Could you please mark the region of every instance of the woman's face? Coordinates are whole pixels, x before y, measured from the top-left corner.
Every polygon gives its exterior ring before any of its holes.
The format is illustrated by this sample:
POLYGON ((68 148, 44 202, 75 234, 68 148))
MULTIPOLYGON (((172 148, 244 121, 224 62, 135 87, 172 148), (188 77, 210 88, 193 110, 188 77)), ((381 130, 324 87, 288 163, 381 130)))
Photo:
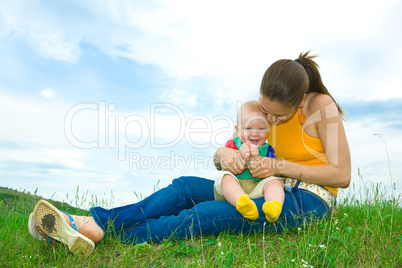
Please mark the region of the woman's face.
POLYGON ((271 101, 269 98, 261 96, 260 99, 260 108, 262 112, 266 115, 267 119, 270 123, 276 124, 276 125, 284 123, 291 119, 296 112, 298 108, 299 107, 292 108, 290 107, 275 101, 271 101))

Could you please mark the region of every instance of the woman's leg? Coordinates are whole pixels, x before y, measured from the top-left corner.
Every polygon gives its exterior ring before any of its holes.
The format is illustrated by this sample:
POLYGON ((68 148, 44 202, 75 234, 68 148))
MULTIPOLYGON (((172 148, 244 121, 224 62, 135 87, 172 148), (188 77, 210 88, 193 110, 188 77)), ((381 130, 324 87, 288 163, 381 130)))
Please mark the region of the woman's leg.
POLYGON ((172 184, 154 193, 140 202, 107 210, 100 207, 95 207, 90 209, 92 215, 96 223, 105 231, 108 229, 116 233, 124 232, 136 227, 141 222, 145 222, 153 219, 157 219, 163 216, 178 215, 181 211, 189 209, 193 207, 198 203, 207 201, 214 200, 214 194, 213 187, 214 181, 198 177, 181 177, 172 181, 172 184))
MULTIPOLYGON (((70 215, 72 217, 77 228, 77 231, 93 241, 94 243, 98 243, 104 236, 104 232, 98 225, 95 221, 93 217, 70 215)), ((35 224, 36 230, 37 228, 38 233, 46 239, 47 239, 47 235, 43 232, 37 224, 35 224)), ((64 213, 62 213, 63 216, 67 223, 72 227, 72 224, 69 217, 64 213)))
MULTIPOLYGON (((193 207, 198 203, 211 200, 214 200, 214 196, 213 187, 214 181, 198 177, 188 177, 175 178, 170 185, 154 193, 140 202, 107 210, 100 207, 95 207, 90 209, 92 217, 72 215, 79 232, 89 238, 96 243, 100 241, 104 236, 106 229, 116 234, 129 230, 138 225, 138 223, 151 219, 156 219, 162 216, 177 215, 182 211, 193 207)), ((46 238, 48 237, 37 226, 39 234, 46 238)), ((63 213, 64 217, 71 227, 71 222, 67 215, 63 213)))
POLYGON ((278 231, 286 230, 291 230, 297 228, 302 228, 309 224, 312 221, 322 219, 328 217, 332 209, 320 198, 314 194, 308 191, 294 187, 284 187, 285 194, 285 198, 282 211, 278 219, 278 221, 273 224, 269 225, 279 227, 278 231))
POLYGON ((125 229, 120 235, 123 242, 132 242, 136 243, 151 242, 159 242, 169 238, 183 238, 202 235, 216 235, 223 231, 227 231, 244 234, 261 231, 265 227, 268 232, 281 232, 286 229, 292 229, 303 226, 311 220, 315 218, 321 218, 325 216, 329 209, 324 202, 313 194, 296 188, 285 191, 285 199, 282 212, 278 220, 274 223, 267 223, 265 217, 262 207, 265 201, 262 197, 254 200, 258 208, 260 215, 256 221, 251 221, 246 219, 231 205, 225 201, 209 201, 199 203, 190 209, 186 209, 177 215, 163 216, 159 218, 152 218, 141 222, 129 229, 125 229))
POLYGON ((213 182, 202 178, 184 177, 173 181, 171 185, 157 192, 166 193, 166 197, 148 197, 165 205, 165 215, 149 217, 143 215, 151 215, 156 213, 147 210, 153 207, 150 199, 150 206, 144 207, 141 218, 131 213, 130 207, 135 211, 141 210, 135 204, 107 211, 99 208, 91 208, 94 218, 89 217, 88 223, 96 222, 98 226, 94 226, 83 229, 78 226, 84 236, 89 236, 88 232, 94 232, 97 228, 102 227, 102 231, 106 231, 105 226, 112 226, 123 242, 141 243, 146 242, 160 242, 165 239, 172 238, 183 238, 202 235, 216 235, 223 231, 245 234, 260 231, 265 227, 267 232, 281 232, 285 230, 304 226, 314 219, 320 219, 326 216, 330 211, 326 203, 310 192, 293 187, 285 189, 285 198, 281 214, 275 223, 267 223, 262 208, 265 201, 262 197, 254 200, 261 216, 255 221, 246 220, 232 205, 225 201, 203 201, 200 199, 213 199, 213 182), (186 194, 172 194, 173 189, 182 189, 186 194), (172 203, 168 197, 175 197, 177 204, 172 203), (99 218, 95 212, 101 212, 103 217, 99 218), (194 182, 198 182, 202 186, 197 188, 194 182), (209 188, 211 193, 203 193, 209 188), (132 222, 134 218, 143 220, 132 222), (117 223, 113 223, 113 219, 118 219, 117 223))

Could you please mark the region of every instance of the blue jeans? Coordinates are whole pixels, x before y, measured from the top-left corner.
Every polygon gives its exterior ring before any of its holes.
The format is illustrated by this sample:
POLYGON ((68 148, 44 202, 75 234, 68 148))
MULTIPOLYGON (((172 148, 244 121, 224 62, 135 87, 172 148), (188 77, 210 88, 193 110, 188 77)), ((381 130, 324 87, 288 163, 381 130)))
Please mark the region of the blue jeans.
POLYGON ((181 177, 172 181, 170 185, 154 193, 140 202, 107 210, 100 207, 94 207, 90 209, 92 216, 105 233, 117 236, 125 243, 160 242, 169 238, 188 238, 192 236, 207 235, 216 235, 223 231, 245 234, 262 231, 264 224, 267 232, 280 232, 286 229, 292 229, 300 227, 314 219, 320 219, 328 215, 330 208, 317 196, 307 191, 294 187, 285 189, 285 199, 282 212, 277 222, 273 224, 266 221, 262 206, 264 202, 263 198, 255 199, 259 214, 259 218, 255 221, 246 220, 232 205, 225 201, 215 201, 213 187, 215 181, 197 177, 181 177))

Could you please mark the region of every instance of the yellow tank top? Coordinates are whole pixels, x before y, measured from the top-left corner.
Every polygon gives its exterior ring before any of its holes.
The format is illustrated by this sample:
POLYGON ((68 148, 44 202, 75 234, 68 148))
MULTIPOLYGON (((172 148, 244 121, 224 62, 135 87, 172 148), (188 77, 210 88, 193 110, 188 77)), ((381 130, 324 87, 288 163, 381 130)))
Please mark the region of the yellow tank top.
MULTIPOLYGON (((279 125, 271 124, 271 129, 268 138, 269 144, 275 149, 276 158, 282 158, 288 161, 299 163, 305 165, 309 165, 313 166, 318 165, 326 165, 328 162, 320 139, 309 136, 303 130, 298 121, 298 110, 293 117, 287 122, 279 125)), ((333 187, 325 186, 325 187, 337 196, 338 188, 333 187)))

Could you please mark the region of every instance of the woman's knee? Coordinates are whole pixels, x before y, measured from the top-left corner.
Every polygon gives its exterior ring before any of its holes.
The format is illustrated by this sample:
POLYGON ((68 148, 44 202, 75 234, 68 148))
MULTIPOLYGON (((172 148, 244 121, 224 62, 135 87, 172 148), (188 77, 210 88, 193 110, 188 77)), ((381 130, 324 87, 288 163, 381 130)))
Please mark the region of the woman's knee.
POLYGON ((190 185, 194 182, 193 179, 195 177, 187 176, 182 176, 177 178, 172 181, 172 185, 173 185, 180 188, 185 186, 190 185))
POLYGON ((207 200, 213 200, 214 193, 213 190, 214 181, 199 177, 193 176, 182 176, 172 181, 172 186, 178 191, 192 198, 199 198, 207 200))
MULTIPOLYGON (((197 181, 197 177, 189 176, 182 176, 173 180, 171 185, 179 192, 186 193, 191 192, 193 188, 200 184, 200 181, 198 180, 197 181)), ((201 179, 202 178, 198 178, 199 179, 201 179)))

